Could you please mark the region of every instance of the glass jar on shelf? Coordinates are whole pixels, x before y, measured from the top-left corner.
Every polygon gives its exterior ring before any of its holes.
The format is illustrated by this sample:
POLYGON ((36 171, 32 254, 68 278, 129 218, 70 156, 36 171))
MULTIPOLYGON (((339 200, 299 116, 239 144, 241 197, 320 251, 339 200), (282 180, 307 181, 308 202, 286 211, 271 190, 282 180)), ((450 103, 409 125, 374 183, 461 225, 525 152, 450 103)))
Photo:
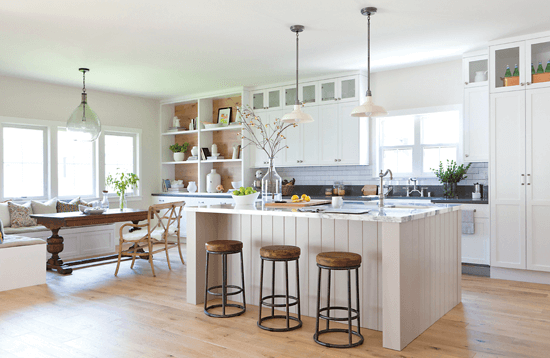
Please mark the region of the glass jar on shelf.
POLYGON ((337 182, 334 182, 332 190, 332 194, 335 195, 340 195, 338 194, 339 188, 340 183, 336 181, 337 182))
POLYGON ((332 196, 333 194, 333 189, 331 187, 327 187, 326 189, 325 187, 325 196, 332 196))
POLYGON ((338 189, 338 195, 341 196, 345 196, 345 185, 342 183, 340 183, 338 189))

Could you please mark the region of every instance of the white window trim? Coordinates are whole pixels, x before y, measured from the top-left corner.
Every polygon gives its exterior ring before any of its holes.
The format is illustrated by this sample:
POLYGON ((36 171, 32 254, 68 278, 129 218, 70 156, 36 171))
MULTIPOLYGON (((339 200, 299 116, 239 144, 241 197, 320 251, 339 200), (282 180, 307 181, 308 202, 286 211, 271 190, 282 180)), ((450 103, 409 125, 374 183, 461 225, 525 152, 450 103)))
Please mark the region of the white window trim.
MULTIPOLYGON (((463 108, 462 104, 428 107, 390 111, 390 116, 396 116, 417 115, 440 112, 451 111, 459 111, 459 141, 457 147, 457 162, 460 166, 463 162, 463 108)), ((374 119, 374 146, 375 144, 374 156, 376 164, 376 169, 373 173, 373 178, 378 178, 379 171, 389 169, 380 167, 381 161, 380 131, 380 120, 388 117, 379 117, 374 119)), ((414 144, 406 147, 416 148, 416 154, 421 155, 420 147, 445 147, 450 143, 424 145, 420 144, 420 134, 418 120, 415 124, 415 140, 414 144)), ((395 180, 405 180, 412 176, 418 179, 432 179, 437 177, 432 173, 413 172, 415 173, 397 173, 393 176, 395 180)), ((392 148, 392 146, 386 146, 383 148, 392 148)), ((405 146, 396 146, 396 148, 402 148, 405 146)), ((413 163, 415 159, 413 156, 413 163)), ((413 149, 413 155, 415 152, 413 149)), ((413 168, 414 171, 414 163, 413 168)))
MULTIPOLYGON (((34 119, 13 117, 0 116, 0 139, 3 135, 2 128, 6 125, 34 128, 39 127, 46 128, 45 155, 45 167, 44 174, 45 196, 38 198, 31 197, 19 198, 13 198, 14 201, 45 200, 58 196, 57 133, 58 127, 66 127, 66 122, 34 119)), ((86 201, 99 200, 101 196, 100 194, 105 186, 105 167, 104 137, 105 133, 123 133, 135 135, 136 147, 137 148, 135 162, 136 173, 141 180, 141 174, 142 162, 141 164, 142 153, 141 142, 142 130, 137 128, 132 128, 113 126, 106 126, 102 125, 102 132, 96 143, 96 195, 92 197, 83 197, 86 201)), ((3 194, 3 146, 0 144, 0 200, 13 199, 11 198, 5 198, 3 194)), ((142 201, 141 190, 142 183, 139 183, 135 194, 127 197, 127 201, 142 201)), ((109 197, 109 201, 118 201, 118 198, 115 194, 109 197)))

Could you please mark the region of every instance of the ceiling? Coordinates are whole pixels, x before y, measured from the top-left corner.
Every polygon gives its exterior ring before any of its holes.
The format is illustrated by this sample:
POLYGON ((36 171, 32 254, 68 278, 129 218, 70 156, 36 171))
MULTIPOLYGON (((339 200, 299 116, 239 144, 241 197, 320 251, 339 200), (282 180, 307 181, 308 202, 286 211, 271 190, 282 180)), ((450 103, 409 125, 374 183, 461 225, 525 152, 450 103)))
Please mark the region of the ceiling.
POLYGON ((160 0, 155 2, 140 0, 20 0, 2 2, 0 6, 0 74, 74 86, 82 85, 78 67, 89 67, 91 71, 87 76, 87 88, 155 98, 166 98, 239 86, 251 86, 292 80, 294 75, 295 38, 288 28, 295 23, 307 27, 300 37, 300 77, 304 78, 362 68, 366 68, 366 18, 359 13, 363 6, 377 6, 380 10, 372 19, 372 68, 373 72, 460 58, 461 53, 485 47, 488 40, 549 30, 550 1, 532 0, 526 3, 509 0, 421 0, 386 0, 373 3, 356 0, 231 0, 192 1, 186 0, 160 0))

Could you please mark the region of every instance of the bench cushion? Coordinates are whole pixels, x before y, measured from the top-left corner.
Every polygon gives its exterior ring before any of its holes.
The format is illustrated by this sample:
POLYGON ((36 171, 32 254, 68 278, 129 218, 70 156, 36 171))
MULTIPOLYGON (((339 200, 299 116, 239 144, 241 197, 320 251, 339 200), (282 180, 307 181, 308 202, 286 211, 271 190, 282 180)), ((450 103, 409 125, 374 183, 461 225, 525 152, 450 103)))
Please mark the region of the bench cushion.
POLYGON ((6 235, 2 244, 0 244, 0 249, 6 248, 13 247, 25 246, 46 244, 46 241, 41 239, 35 238, 30 238, 22 236, 12 235, 6 235))
POLYGON ((26 233, 35 232, 46 231, 50 232, 51 231, 44 226, 40 225, 35 225, 37 226, 21 227, 17 228, 9 227, 5 228, 4 231, 6 235, 20 235, 26 233))

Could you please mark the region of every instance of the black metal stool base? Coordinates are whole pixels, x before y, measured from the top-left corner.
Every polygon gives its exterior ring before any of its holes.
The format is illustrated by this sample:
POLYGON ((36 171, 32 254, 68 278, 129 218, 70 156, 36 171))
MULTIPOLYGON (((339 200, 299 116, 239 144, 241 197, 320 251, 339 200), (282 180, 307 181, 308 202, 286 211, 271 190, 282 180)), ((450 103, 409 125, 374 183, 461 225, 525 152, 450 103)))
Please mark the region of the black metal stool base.
POLYGON ((355 331, 351 331, 352 335, 360 338, 360 341, 350 344, 333 344, 325 342, 319 340, 319 336, 323 334, 330 333, 345 333, 349 335, 349 329, 325 329, 315 333, 313 337, 315 342, 321 345, 331 348, 351 348, 356 347, 364 343, 364 337, 359 333, 355 331))
POLYGON ((261 324, 263 322, 268 320, 283 319, 286 321, 287 317, 286 315, 276 315, 274 316, 269 316, 261 318, 259 322, 257 324, 259 328, 269 331, 274 332, 285 332, 294 330, 302 327, 302 321, 297 318, 293 316, 288 316, 289 320, 293 321, 298 322, 298 324, 289 328, 275 328, 267 327, 261 324))
POLYGON ((205 314, 211 317, 220 318, 227 318, 239 316, 246 312, 246 308, 244 306, 236 304, 225 304, 225 307, 232 307, 241 309, 241 311, 235 313, 229 314, 217 314, 211 313, 208 311, 215 308, 219 308, 223 306, 222 304, 215 304, 217 305, 212 305, 205 308, 204 311, 205 314))

